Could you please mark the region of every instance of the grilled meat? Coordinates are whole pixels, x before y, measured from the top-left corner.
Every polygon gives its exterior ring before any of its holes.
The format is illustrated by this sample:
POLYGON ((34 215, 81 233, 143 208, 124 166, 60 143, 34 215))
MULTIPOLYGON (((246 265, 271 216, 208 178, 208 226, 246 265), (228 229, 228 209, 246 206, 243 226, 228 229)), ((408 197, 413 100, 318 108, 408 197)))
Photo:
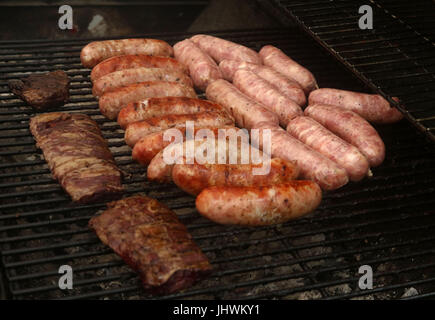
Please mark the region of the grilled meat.
POLYGON ((59 106, 64 104, 68 101, 69 95, 69 79, 67 75, 64 71, 58 70, 57 71, 41 74, 33 74, 25 78, 18 80, 13 80, 9 81, 9 87, 11 91, 35 109, 39 111, 59 106))
POLYGON ((145 196, 137 195, 107 204, 109 208, 100 215, 91 219, 89 225, 96 233, 103 243, 109 246, 131 266, 134 270, 138 272, 145 289, 153 293, 162 294, 172 293, 190 286, 196 281, 205 277, 211 272, 211 267, 206 257, 192 239, 186 228, 178 219, 175 213, 156 200, 145 196))
POLYGON ((87 203, 119 198, 122 192, 121 173, 117 167, 97 124, 88 115, 76 114, 69 114, 56 112, 43 114, 30 118, 30 129, 37 142, 37 146, 41 148, 54 178, 59 180, 61 185, 71 197, 74 202, 87 203))

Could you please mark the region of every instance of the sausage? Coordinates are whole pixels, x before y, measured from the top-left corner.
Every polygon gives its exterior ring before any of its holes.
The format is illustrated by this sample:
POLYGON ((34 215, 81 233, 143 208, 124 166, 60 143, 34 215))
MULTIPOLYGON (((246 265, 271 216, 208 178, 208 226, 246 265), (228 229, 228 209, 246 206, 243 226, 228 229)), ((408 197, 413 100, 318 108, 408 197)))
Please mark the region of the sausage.
POLYGON ((233 82, 234 73, 239 69, 243 69, 251 71, 274 86, 279 91, 283 94, 297 103, 298 105, 303 106, 307 103, 306 98, 301 86, 297 82, 286 77, 268 66, 260 65, 246 62, 231 60, 224 60, 220 62, 219 67, 222 73, 224 79, 233 82))
POLYGON ((252 149, 256 149, 260 157, 263 157, 263 153, 248 143, 245 142, 237 143, 236 148, 232 147, 230 142, 226 139, 221 139, 192 140, 187 140, 182 143, 174 143, 161 150, 151 161, 147 169, 147 176, 148 180, 160 182, 172 182, 172 170, 175 163, 197 164, 197 155, 203 155, 205 150, 212 150, 213 154, 210 155, 210 161, 206 158, 204 163, 213 164, 231 164, 233 165, 255 163, 252 159, 252 149), (191 148, 192 155, 187 156, 187 148, 191 148), (179 148, 182 148, 182 154, 175 154, 179 148), (172 161, 164 156, 170 155, 173 158, 172 161), (221 157, 225 154, 225 158, 221 157))
MULTIPOLYGON (((163 130, 156 132, 152 133, 141 138, 134 146, 132 153, 132 158, 136 161, 143 165, 148 165, 151 161, 157 154, 159 152, 174 141, 176 137, 172 137, 169 141, 164 141, 164 135, 167 130, 163 130)), ((194 134, 196 134, 199 130, 204 129, 208 129, 212 131, 218 137, 218 129, 228 129, 230 128, 235 129, 237 128, 232 126, 212 127, 202 127, 194 126, 194 134)), ((186 128, 182 127, 178 127, 179 130, 183 137, 183 142, 185 139, 186 128)))
POLYGON ((308 117, 300 116, 291 120, 287 127, 287 131, 293 136, 313 149, 329 158, 346 170, 351 181, 358 181, 360 180, 369 174, 369 164, 367 160, 358 149, 340 138, 314 120, 308 117))
POLYGON ((150 118, 142 121, 132 123, 128 125, 125 131, 125 140, 128 146, 132 147, 143 137, 149 134, 159 131, 174 127, 184 127, 187 121, 193 121, 196 126, 216 126, 216 127, 228 125, 234 125, 233 119, 216 112, 200 112, 202 113, 190 114, 172 115, 172 114, 163 116, 150 118))
POLYGON ((234 118, 239 127, 250 129, 254 127, 258 123, 263 121, 277 124, 279 123, 278 116, 269 110, 264 106, 254 101, 241 92, 234 86, 225 80, 219 79, 209 85, 206 90, 206 95, 208 99, 222 105, 234 118))
POLYGON ((154 56, 173 56, 173 50, 171 46, 164 41, 155 39, 122 39, 120 40, 115 40, 97 41, 89 43, 81 50, 81 54, 80 56, 83 66, 89 68, 93 67, 102 61, 111 57, 129 54, 142 54, 154 56))
POLYGON ((175 69, 152 68, 138 67, 140 68, 126 69, 114 72, 101 77, 93 83, 93 96, 101 96, 103 93, 108 92, 121 87, 136 83, 148 81, 162 81, 177 82, 183 85, 191 87, 193 86, 192 80, 182 71, 175 69))
POLYGON ((259 141, 260 147, 264 149, 263 137, 262 136, 264 129, 270 129, 271 146, 270 150, 272 156, 296 162, 300 169, 302 178, 314 181, 319 184, 322 189, 327 190, 333 190, 345 185, 348 181, 348 176, 345 170, 329 159, 295 138, 278 126, 268 123, 260 123, 257 127, 260 131, 260 137, 259 141))
POLYGON ((261 57, 264 65, 268 66, 288 77, 298 82, 302 87, 305 93, 308 94, 313 90, 317 89, 318 87, 316 80, 313 75, 310 71, 293 60, 285 54, 279 49, 275 47, 270 45, 266 45, 260 50, 259 54, 261 57))
POLYGON ((305 115, 309 116, 346 141, 358 148, 362 154, 366 157, 371 167, 379 166, 383 161, 385 157, 385 145, 375 129, 364 119, 354 112, 330 105, 318 105, 309 106, 305 111, 305 115))
POLYGON ((190 75, 194 83, 196 88, 205 91, 207 85, 217 79, 221 79, 222 75, 220 69, 210 56, 204 52, 194 43, 190 39, 186 39, 180 42, 179 42, 174 45, 174 52, 175 58, 183 64, 188 67, 190 75))
POLYGON ((157 81, 148 81, 144 82, 138 83, 115 89, 102 95, 99 101, 99 107, 102 114, 107 118, 112 120, 116 119, 121 109, 129 103, 134 102, 153 97, 164 97, 168 96, 185 97, 197 98, 195 91, 191 87, 185 86, 175 82, 157 81))
POLYGON ((119 112, 117 120, 122 129, 126 128, 128 124, 149 118, 169 114, 191 114, 203 112, 213 112, 224 113, 227 117, 231 117, 221 105, 205 100, 193 98, 181 97, 161 97, 159 98, 149 98, 142 101, 130 103, 119 112))
POLYGON ((176 70, 187 74, 187 71, 184 66, 173 58, 165 57, 154 56, 144 55, 122 55, 110 58, 103 61, 98 64, 92 69, 90 77, 92 82, 94 82, 103 76, 113 72, 128 69, 132 69, 141 67, 152 68, 162 68, 170 70, 176 70))
POLYGON ((381 124, 392 123, 396 122, 402 119, 403 115, 397 108, 391 107, 388 101, 378 94, 368 94, 350 91, 326 88, 322 88, 317 90, 312 91, 309 96, 309 104, 325 104, 338 106, 344 109, 355 112, 368 121, 381 124))
POLYGON ((182 190, 193 195, 198 195, 204 189, 211 186, 263 186, 281 183, 296 179, 299 173, 299 169, 294 163, 278 158, 274 158, 270 160, 270 169, 268 173, 264 174, 254 174, 254 168, 260 168, 265 164, 240 164, 236 165, 230 164, 175 164, 172 170, 172 180, 182 190))
POLYGON ((303 114, 302 110, 298 104, 281 93, 272 85, 251 71, 240 69, 235 72, 233 80, 233 83, 238 89, 249 97, 259 102, 278 116, 279 122, 282 126, 286 126, 290 120, 297 116, 299 116, 303 114))
POLYGON ((315 210, 321 202, 322 194, 321 190, 315 182, 311 181, 296 180, 280 184, 268 186, 252 187, 241 187, 215 186, 204 189, 196 198, 196 207, 200 214, 213 221, 220 224, 224 224, 250 226, 259 226, 279 224, 299 217, 309 213, 315 210))
POLYGON ((262 64, 261 59, 257 52, 245 46, 226 40, 216 37, 207 35, 200 34, 189 38, 218 63, 225 59, 241 61, 244 61, 257 64, 262 64))

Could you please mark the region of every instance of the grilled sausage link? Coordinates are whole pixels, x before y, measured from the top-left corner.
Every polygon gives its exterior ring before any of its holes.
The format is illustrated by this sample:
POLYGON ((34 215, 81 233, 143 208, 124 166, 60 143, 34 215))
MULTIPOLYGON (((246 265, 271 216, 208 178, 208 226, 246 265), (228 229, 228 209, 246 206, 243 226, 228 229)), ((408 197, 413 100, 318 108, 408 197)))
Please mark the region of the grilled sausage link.
POLYGON ((142 55, 125 55, 117 56, 107 59, 103 61, 98 64, 92 69, 90 77, 92 82, 94 82, 100 78, 110 73, 127 69, 133 69, 142 67, 149 68, 163 68, 169 70, 175 70, 180 72, 187 73, 187 71, 184 66, 174 59, 173 58, 156 56, 142 55))
POLYGON ((275 47, 270 45, 266 45, 260 50, 259 54, 261 57, 264 64, 283 74, 288 77, 297 81, 302 87, 306 94, 318 88, 317 83, 313 75, 310 71, 293 60, 285 54, 279 49, 275 47))
POLYGON ((231 117, 222 106, 206 100, 183 97, 163 97, 159 98, 149 98, 139 102, 134 102, 129 104, 121 110, 118 116, 118 123, 122 128, 126 128, 128 124, 149 118, 169 114, 191 114, 203 112, 217 112, 226 114, 229 117, 231 117))
POLYGON ((264 167, 266 163, 254 164, 240 164, 236 165, 230 164, 175 164, 172 170, 172 180, 182 190, 193 195, 198 195, 204 189, 211 186, 264 186, 276 184, 296 179, 299 173, 299 169, 294 163, 278 158, 274 158, 269 161, 270 169, 268 173, 260 174, 254 174, 254 169, 264 167))
POLYGON ((255 163, 252 150, 254 149, 258 151, 259 160, 263 160, 263 153, 246 142, 237 143, 235 147, 232 146, 230 141, 226 139, 219 139, 193 140, 187 140, 181 143, 174 143, 169 145, 155 156, 150 163, 147 169, 147 176, 148 180, 164 183, 172 181, 172 170, 175 163, 180 163, 193 164, 197 163, 198 156, 204 156, 204 151, 214 152, 206 157, 203 163, 213 164, 230 164, 235 165, 243 163, 255 163), (172 162, 168 161, 167 156, 172 157, 172 162), (181 154, 177 154, 177 150, 182 150, 181 154))
POLYGON ((368 121, 376 123, 393 123, 402 119, 403 115, 399 110, 391 106, 388 101, 378 94, 367 94, 356 92, 336 89, 324 88, 312 91, 309 96, 309 104, 323 104, 334 105, 355 112, 368 121))
POLYGON ((264 106, 254 101, 241 92, 234 86, 225 80, 219 79, 209 85, 206 90, 206 94, 207 98, 223 106, 234 118, 239 127, 250 129, 254 127, 257 123, 265 121, 277 124, 279 123, 278 116, 269 110, 264 106))
POLYGON ((219 62, 225 59, 241 61, 244 61, 257 64, 262 64, 261 59, 257 52, 249 48, 239 44, 213 36, 198 34, 189 39, 196 44, 216 61, 219 62))
POLYGON ((174 45, 174 52, 175 58, 183 64, 188 67, 190 75, 194 83, 195 87, 205 92, 207 85, 215 80, 222 78, 222 75, 220 69, 210 56, 204 52, 194 43, 190 39, 186 39, 174 45))
POLYGON ((97 41, 89 43, 81 50, 81 54, 80 56, 83 66, 89 68, 93 67, 102 61, 111 57, 116 56, 130 54, 142 54, 154 56, 172 56, 173 52, 172 47, 164 41, 155 39, 122 39, 120 40, 115 40, 97 41))
POLYGON ((225 80, 232 82, 234 75, 237 70, 242 69, 251 71, 272 85, 280 92, 301 106, 306 105, 306 96, 300 85, 295 81, 288 78, 270 67, 241 61, 229 60, 224 60, 220 62, 219 67, 225 80))
POLYGON ((293 119, 287 126, 287 130, 290 134, 318 152, 332 160, 347 171, 350 180, 354 181, 358 181, 368 175, 369 171, 369 164, 367 160, 358 149, 340 138, 314 120, 308 117, 301 116, 293 119))
MULTIPOLYGON (((176 137, 168 135, 171 139, 167 141, 164 140, 164 136, 166 131, 171 129, 168 129, 149 134, 143 137, 135 144, 132 153, 132 158, 136 161, 143 165, 148 165, 155 156, 162 150, 167 146, 174 142, 175 138, 176 137)), ((206 129, 211 130, 217 138, 219 129, 237 129, 233 126, 211 127, 201 127, 195 126, 193 132, 195 135, 199 130, 206 129)), ((184 142, 186 138, 186 128, 182 127, 177 128, 182 135, 184 142)))
POLYGON ((177 82, 183 85, 191 87, 193 86, 192 80, 183 72, 175 69, 155 68, 149 68, 141 67, 139 68, 127 69, 114 72, 101 77, 93 83, 93 87, 92 91, 94 96, 101 96, 103 93, 108 92, 121 87, 136 83, 148 81, 162 81, 177 82))
POLYGON ((175 82, 157 81, 148 81, 129 85, 113 90, 102 95, 99 101, 99 107, 102 114, 107 118, 112 120, 117 118, 118 114, 123 107, 130 103, 142 100, 147 98, 172 96, 179 97, 186 97, 197 98, 196 94, 193 89, 193 88, 185 86, 175 82))
POLYGON ((380 165, 383 161, 385 157, 385 146, 382 140, 374 128, 364 119, 354 112, 330 105, 313 105, 305 109, 305 115, 309 116, 349 143, 357 147, 369 162, 370 166, 374 167, 380 165))
POLYGON ((219 224, 251 226, 271 225, 283 223, 287 221, 307 214, 315 210, 321 202, 322 195, 321 190, 315 182, 311 181, 296 180, 280 184, 270 186, 254 187, 230 187, 226 186, 222 187, 218 186, 206 188, 196 197, 196 208, 202 215, 219 224))
POLYGON ((240 69, 235 72, 233 80, 233 84, 243 93, 262 104, 271 111, 275 113, 278 117, 280 125, 286 126, 290 120, 297 116, 299 116, 303 114, 302 110, 298 104, 281 93, 272 85, 251 71, 240 69))
POLYGON ((300 169, 302 178, 314 181, 320 185, 323 190, 333 190, 345 185, 348 181, 348 177, 346 171, 331 160, 311 148, 295 138, 278 126, 267 123, 260 123, 257 127, 260 131, 260 140, 259 138, 260 147, 264 149, 264 143, 262 135, 264 129, 269 129, 271 136, 271 156, 296 162, 300 169))
POLYGON ((128 146, 132 147, 142 138, 149 134, 170 128, 177 127, 185 127, 187 121, 193 121, 196 126, 213 126, 218 127, 228 125, 234 125, 233 119, 221 113, 215 112, 200 112, 202 113, 173 115, 171 114, 163 116, 150 118, 142 121, 132 123, 128 125, 125 131, 125 140, 128 146))

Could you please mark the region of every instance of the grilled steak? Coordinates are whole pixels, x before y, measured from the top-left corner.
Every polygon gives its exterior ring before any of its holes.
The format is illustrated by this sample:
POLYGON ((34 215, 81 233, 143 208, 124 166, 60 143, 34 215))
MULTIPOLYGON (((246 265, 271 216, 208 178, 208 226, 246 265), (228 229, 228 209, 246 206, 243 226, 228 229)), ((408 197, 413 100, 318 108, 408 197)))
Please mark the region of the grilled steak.
POLYGON ((156 200, 145 196, 138 195, 108 203, 108 209, 98 216, 92 218, 89 223, 103 243, 109 246, 131 266, 134 270, 138 272, 143 283, 144 288, 152 293, 163 294, 171 293, 188 287, 198 280, 208 275, 211 271, 211 267, 206 257, 192 239, 186 228, 178 219, 175 213, 156 200))
POLYGON ((68 101, 69 95, 69 79, 67 75, 64 71, 59 70, 43 74, 33 74, 25 78, 18 80, 13 80, 9 81, 9 87, 11 91, 35 109, 40 111, 62 105, 68 101))
POLYGON ((41 148, 54 178, 59 180, 61 185, 71 197, 74 202, 85 203, 117 199, 121 196, 122 191, 121 178, 121 172, 117 167, 98 126, 89 116, 81 114, 69 114, 56 112, 43 114, 30 118, 30 129, 37 142, 37 146, 41 148))

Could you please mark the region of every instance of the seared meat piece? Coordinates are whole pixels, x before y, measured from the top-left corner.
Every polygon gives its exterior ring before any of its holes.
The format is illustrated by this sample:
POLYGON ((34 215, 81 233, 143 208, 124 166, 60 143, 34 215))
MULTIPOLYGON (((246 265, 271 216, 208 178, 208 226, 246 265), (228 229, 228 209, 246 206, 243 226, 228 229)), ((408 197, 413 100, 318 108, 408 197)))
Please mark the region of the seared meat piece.
POLYGON ((68 101, 69 95, 69 79, 67 75, 64 71, 59 70, 43 74, 33 74, 25 78, 18 80, 13 80, 9 81, 9 87, 11 91, 35 109, 40 111, 62 105, 68 101))
POLYGON ((145 196, 137 195, 107 204, 108 209, 98 216, 94 217, 90 220, 89 225, 96 233, 103 243, 110 247, 129 264, 131 268, 138 272, 143 283, 144 288, 152 293, 163 294, 172 293, 190 286, 195 282, 211 273, 211 267, 206 257, 192 239, 186 228, 178 219, 175 213, 156 200, 145 196))
POLYGON ((69 114, 56 112, 38 115, 30 119, 30 129, 37 142, 37 146, 41 148, 54 178, 59 180, 61 185, 75 202, 84 203, 117 199, 122 195, 121 173, 117 166, 97 124, 88 115, 78 114, 69 114))

